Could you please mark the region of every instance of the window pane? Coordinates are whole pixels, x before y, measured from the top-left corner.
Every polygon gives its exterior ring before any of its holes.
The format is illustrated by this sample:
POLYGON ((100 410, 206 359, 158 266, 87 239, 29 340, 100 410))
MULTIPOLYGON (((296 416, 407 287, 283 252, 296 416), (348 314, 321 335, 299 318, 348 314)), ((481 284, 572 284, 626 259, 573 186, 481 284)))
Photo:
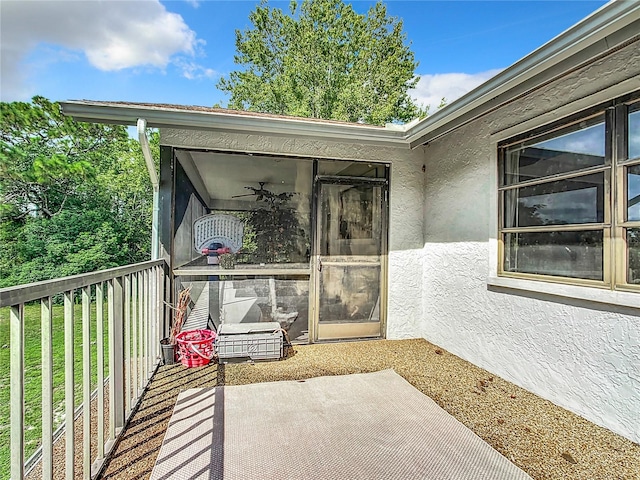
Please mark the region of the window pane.
POLYGON ((319 200, 321 214, 320 241, 319 247, 322 257, 334 257, 338 256, 359 257, 378 256, 382 254, 381 233, 382 200, 383 190, 381 186, 342 184, 323 184, 319 200))
POLYGON ((640 165, 636 165, 628 168, 627 171, 627 220, 632 221, 640 221, 640 165))
POLYGON ((309 278, 305 277, 291 276, 265 277, 243 276, 211 276, 209 281, 190 282, 193 286, 192 295, 207 295, 193 298, 204 310, 217 330, 221 323, 231 324, 265 322, 278 322, 292 341, 308 343, 308 333, 309 278), (202 302, 203 298, 210 299, 208 305, 202 302))
POLYGON ((578 231, 574 232, 543 232, 511 233, 505 234, 505 271, 598 280, 603 280, 603 231, 578 231))
POLYGON ((627 230, 628 261, 628 271, 627 282, 631 284, 640 284, 640 228, 636 228, 627 230))
POLYGON ((506 228, 549 225, 596 223, 604 222, 604 172, 600 173, 509 190, 505 192, 504 218, 506 228))
MULTIPOLYGON (((201 179, 210 196, 208 207, 212 213, 230 215, 239 218, 244 224, 242 249, 227 261, 254 265, 267 264, 308 264, 310 256, 311 234, 311 206, 313 175, 313 162, 302 160, 254 155, 238 155, 213 152, 190 152, 190 157, 201 175, 201 179)), ((228 246, 225 231, 209 230, 205 240, 209 240, 200 250, 194 249, 191 231, 194 218, 189 212, 184 216, 185 232, 181 237, 176 235, 176 248, 192 253, 190 265, 215 264, 220 260, 218 250, 228 246), (206 249, 208 253, 201 253, 206 249)))
POLYGON ((628 136, 628 158, 633 158, 640 157, 640 104, 637 104, 631 108, 631 112, 629 113, 628 136))
POLYGON ((319 323, 348 323, 379 322, 380 274, 379 266, 357 265, 324 265, 320 280, 319 323))
POLYGON ((511 185, 517 183, 557 174, 570 172, 590 167, 605 165, 605 127, 603 115, 596 118, 584 121, 540 138, 521 144, 508 147, 505 152, 502 177, 504 185, 511 185))

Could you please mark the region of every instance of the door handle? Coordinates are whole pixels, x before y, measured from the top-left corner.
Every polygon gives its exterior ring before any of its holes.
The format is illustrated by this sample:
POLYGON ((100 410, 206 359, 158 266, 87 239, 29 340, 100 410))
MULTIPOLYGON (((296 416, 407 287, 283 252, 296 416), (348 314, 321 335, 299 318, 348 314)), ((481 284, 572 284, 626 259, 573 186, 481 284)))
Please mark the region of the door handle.
POLYGON ((322 261, 320 256, 318 256, 317 261, 317 269, 320 273, 322 270, 322 261))

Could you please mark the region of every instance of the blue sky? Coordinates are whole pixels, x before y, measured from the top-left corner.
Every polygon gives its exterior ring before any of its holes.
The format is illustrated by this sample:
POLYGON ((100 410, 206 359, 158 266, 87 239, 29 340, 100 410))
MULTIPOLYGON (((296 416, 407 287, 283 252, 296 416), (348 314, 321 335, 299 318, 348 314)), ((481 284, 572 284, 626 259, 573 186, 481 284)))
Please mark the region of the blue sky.
MULTIPOLYGON (((224 104, 226 98, 215 86, 219 78, 236 68, 233 62, 235 30, 249 27, 248 15, 258 1, 128 0, 1 0, 0 4, 1 68, 0 98, 4 101, 27 100, 36 93, 54 100, 82 99, 112 100, 203 105, 224 104)), ((386 2, 389 14, 403 19, 405 32, 419 63, 416 73, 422 78, 413 96, 423 103, 435 105, 444 96, 450 102, 529 53, 602 6, 604 1, 391 1, 386 2)), ((367 1, 352 2, 357 11, 364 13, 374 3, 367 1)), ((287 10, 288 2, 272 2, 268 4, 287 10)))

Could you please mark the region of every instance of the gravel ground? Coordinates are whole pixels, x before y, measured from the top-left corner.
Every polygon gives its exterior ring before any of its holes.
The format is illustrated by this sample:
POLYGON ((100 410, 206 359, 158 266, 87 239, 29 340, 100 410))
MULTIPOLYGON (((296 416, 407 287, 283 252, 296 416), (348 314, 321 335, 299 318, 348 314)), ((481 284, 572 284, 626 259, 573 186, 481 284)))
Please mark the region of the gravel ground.
POLYGON ((178 365, 160 367, 103 474, 103 479, 145 479, 149 477, 159 450, 179 391, 189 388, 311 378, 318 376, 371 372, 391 368, 420 390, 535 479, 640 480, 640 446, 619 436, 465 361, 422 339, 392 341, 388 340, 295 346, 284 360, 271 362, 216 365, 188 369, 178 365))
MULTIPOLYGON (((83 429, 84 415, 80 414, 74 421, 74 441, 75 451, 74 460, 75 478, 84 478, 83 473, 83 429)), ((64 480, 66 477, 65 467, 66 443, 66 437, 64 433, 53 445, 53 480, 64 480)), ((104 408, 102 413, 105 431, 105 436, 107 433, 109 419, 109 391, 108 386, 104 386, 104 408)), ((91 411, 90 415, 92 424, 91 429, 94 436, 96 436, 98 417, 97 399, 94 398, 91 403, 91 411)), ((27 480, 36 480, 42 478, 42 463, 38 462, 25 478, 27 480)), ((91 459, 97 458, 97 444, 94 437, 92 438, 91 447, 91 459)))

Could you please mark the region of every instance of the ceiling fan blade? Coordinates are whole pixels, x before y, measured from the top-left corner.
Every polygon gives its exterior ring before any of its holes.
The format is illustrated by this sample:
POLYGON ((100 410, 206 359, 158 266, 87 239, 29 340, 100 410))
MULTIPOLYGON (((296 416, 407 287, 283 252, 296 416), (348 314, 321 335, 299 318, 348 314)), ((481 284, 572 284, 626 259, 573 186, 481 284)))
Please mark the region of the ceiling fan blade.
POLYGON ((256 194, 252 193, 251 194, 235 195, 230 198, 237 198, 250 196, 254 196, 256 194))

